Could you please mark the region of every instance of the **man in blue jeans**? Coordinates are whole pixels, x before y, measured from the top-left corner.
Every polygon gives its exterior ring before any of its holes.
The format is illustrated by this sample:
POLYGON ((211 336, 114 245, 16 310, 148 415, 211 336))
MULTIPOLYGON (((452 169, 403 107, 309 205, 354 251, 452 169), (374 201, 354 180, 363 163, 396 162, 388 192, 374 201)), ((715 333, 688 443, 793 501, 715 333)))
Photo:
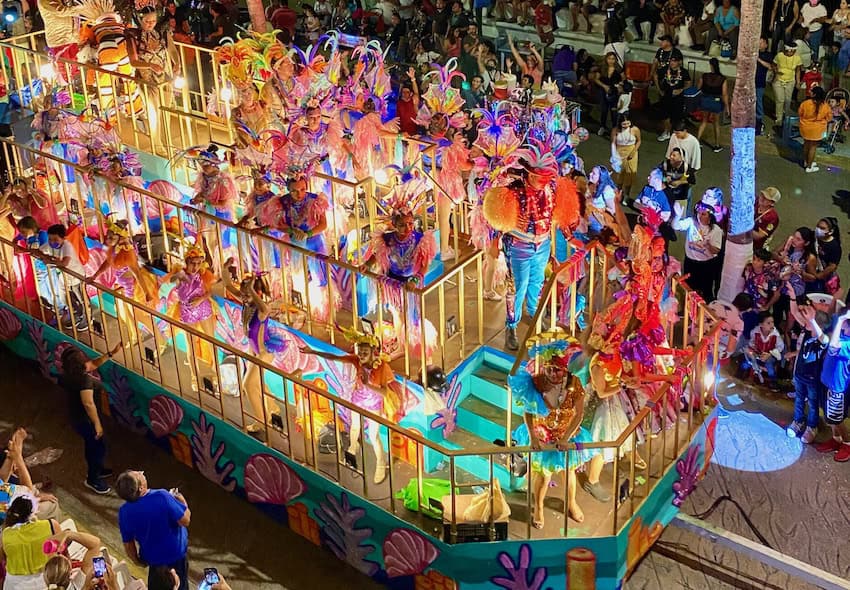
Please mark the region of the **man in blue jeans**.
POLYGON ((116 483, 117 494, 125 501, 118 513, 119 527, 127 555, 136 565, 149 567, 148 590, 156 590, 157 570, 172 570, 180 581, 179 590, 188 590, 188 563, 186 555, 188 544, 188 530, 191 514, 185 499, 177 490, 149 489, 143 471, 127 471, 121 474, 116 483))
POLYGON ((850 462, 850 436, 844 422, 850 414, 850 397, 848 397, 848 386, 850 386, 850 309, 837 316, 830 338, 828 349, 821 375, 821 382, 827 389, 824 402, 824 417, 832 432, 832 436, 828 441, 815 445, 816 451, 833 454, 834 460, 838 462, 850 462))

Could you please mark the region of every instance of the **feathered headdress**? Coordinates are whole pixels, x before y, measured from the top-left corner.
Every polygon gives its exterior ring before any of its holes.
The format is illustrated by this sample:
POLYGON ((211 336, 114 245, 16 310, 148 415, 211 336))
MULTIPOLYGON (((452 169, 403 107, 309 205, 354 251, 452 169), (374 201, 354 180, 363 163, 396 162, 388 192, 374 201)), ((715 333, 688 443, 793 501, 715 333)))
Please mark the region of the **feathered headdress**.
POLYGON ((158 0, 134 0, 134 7, 137 12, 150 12, 145 9, 152 9, 152 11, 157 11, 159 4, 158 0))
POLYGON ((113 0, 85 0, 80 6, 78 13, 82 19, 95 24, 108 20, 122 21, 122 17, 117 11, 113 0))
POLYGON ((549 178, 554 178, 558 176, 559 170, 558 163, 550 148, 541 141, 534 139, 530 139, 530 143, 520 151, 519 158, 523 165, 530 173, 549 178))
POLYGON ((559 327, 550 331, 544 332, 529 339, 527 343, 529 357, 538 357, 546 361, 550 360, 557 357, 569 359, 582 351, 579 341, 574 338, 567 336, 566 332, 559 327))
POLYGON ((352 53, 352 59, 356 61, 353 74, 345 90, 340 97, 343 104, 347 106, 361 108, 367 100, 372 99, 378 112, 382 114, 386 113, 387 100, 392 90, 390 77, 385 66, 386 55, 389 48, 383 51, 378 41, 373 40, 355 48, 352 53))
POLYGON ((478 146, 489 158, 498 158, 503 160, 521 146, 521 139, 516 136, 512 119, 509 113, 501 111, 505 102, 495 102, 490 109, 478 108, 473 110, 474 116, 480 117, 478 124, 478 136, 474 145, 478 146))
POLYGON ((278 41, 274 33, 261 33, 254 32, 247 34, 240 34, 238 41, 219 47, 215 53, 215 59, 217 63, 223 65, 225 77, 237 88, 243 88, 253 84, 262 85, 274 75, 274 67, 277 61, 286 55, 288 51, 284 45, 278 41))
POLYGON ((388 166, 386 170, 395 183, 389 193, 379 200, 377 204, 383 215, 385 222, 391 224, 393 219, 400 215, 413 214, 426 200, 428 192, 432 187, 431 181, 427 178, 417 175, 416 168, 412 170, 413 174, 405 177, 402 170, 395 166, 388 166))
POLYGON ((213 143, 208 145, 194 146, 177 152, 170 162, 173 165, 183 159, 188 160, 200 165, 209 164, 219 166, 227 161, 223 156, 219 155, 219 150, 226 149, 217 144, 213 143))
POLYGON ((458 90, 451 85, 453 78, 459 78, 465 81, 465 75, 457 70, 457 58, 450 58, 444 67, 434 63, 435 70, 426 74, 425 78, 436 77, 436 82, 432 82, 422 97, 423 103, 418 112, 415 120, 418 124, 428 127, 434 117, 441 116, 445 118, 448 126, 459 128, 463 125, 462 109, 466 103, 458 90))

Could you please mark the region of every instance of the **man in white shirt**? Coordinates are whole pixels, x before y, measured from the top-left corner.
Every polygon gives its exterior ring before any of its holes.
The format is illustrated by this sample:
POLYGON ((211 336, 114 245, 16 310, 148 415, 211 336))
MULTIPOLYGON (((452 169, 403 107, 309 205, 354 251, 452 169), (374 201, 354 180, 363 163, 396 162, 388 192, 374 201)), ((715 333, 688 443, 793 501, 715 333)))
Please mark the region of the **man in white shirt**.
POLYGON ((49 227, 47 231, 48 241, 42 248, 44 263, 57 267, 53 278, 55 289, 61 299, 66 289, 70 298, 70 303, 73 310, 71 318, 63 324, 63 328, 70 330, 74 325, 78 331, 88 330, 88 325, 85 308, 87 300, 83 292, 83 284, 80 278, 69 273, 61 272, 61 270, 67 270, 79 276, 85 276, 85 269, 74 246, 66 238, 66 229, 61 223, 49 227))
POLYGON ((699 170, 701 167, 701 148, 699 140, 688 131, 683 120, 674 126, 674 131, 669 141, 665 157, 669 157, 674 148, 679 148, 683 154, 683 158, 687 165, 694 170, 699 170))
POLYGON ((810 0, 801 4, 800 13, 801 23, 804 29, 808 29, 807 39, 812 55, 812 61, 818 61, 819 50, 823 34, 823 23, 829 21, 826 7, 821 4, 819 0, 810 0))

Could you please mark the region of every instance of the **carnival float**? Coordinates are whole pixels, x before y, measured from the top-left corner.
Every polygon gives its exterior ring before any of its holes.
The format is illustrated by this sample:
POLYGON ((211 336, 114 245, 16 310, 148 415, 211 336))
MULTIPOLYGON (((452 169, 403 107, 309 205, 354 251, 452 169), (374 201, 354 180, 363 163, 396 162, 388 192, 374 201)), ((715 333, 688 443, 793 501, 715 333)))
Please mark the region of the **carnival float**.
POLYGON ((685 287, 658 231, 664 216, 647 203, 635 224, 626 218, 608 168, 585 165, 578 153, 588 131, 580 127, 579 110, 548 84, 536 95, 516 91, 482 109, 465 110, 455 61, 435 65, 423 81, 416 135, 402 134, 391 111, 399 81, 380 44, 330 32, 306 49, 282 44, 275 34, 248 33, 214 51, 176 43, 154 26, 129 27, 106 0, 96 0, 58 14, 80 20, 89 56, 57 54, 40 32, 3 40, 5 80, 21 111, 1 147, 14 181, 3 195, 1 340, 15 353, 36 362, 46 377, 55 375, 63 347, 76 346, 91 354, 124 346, 99 372, 106 391, 100 408, 129 433, 144 435, 183 462, 362 572, 396 589, 616 589, 662 531, 709 466, 713 445, 713 389, 717 327, 699 298, 685 287), (59 268, 41 256, 44 229, 63 223, 86 272, 59 268))

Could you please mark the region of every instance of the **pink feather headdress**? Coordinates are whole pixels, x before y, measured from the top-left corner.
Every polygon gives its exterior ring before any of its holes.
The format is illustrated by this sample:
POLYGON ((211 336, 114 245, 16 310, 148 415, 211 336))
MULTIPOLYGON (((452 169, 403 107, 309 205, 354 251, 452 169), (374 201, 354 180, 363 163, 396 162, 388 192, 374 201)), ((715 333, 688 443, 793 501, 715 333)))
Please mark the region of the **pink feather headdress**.
POLYGON ((419 124, 428 127, 435 116, 444 116, 449 127, 459 128, 463 126, 464 120, 462 112, 465 102, 459 91, 451 85, 453 79, 458 78, 465 81, 465 75, 457 70, 457 58, 450 58, 444 67, 433 63, 436 69, 426 74, 426 78, 437 76, 437 81, 430 84, 427 90, 422 96, 423 103, 418 112, 415 121, 419 124))

